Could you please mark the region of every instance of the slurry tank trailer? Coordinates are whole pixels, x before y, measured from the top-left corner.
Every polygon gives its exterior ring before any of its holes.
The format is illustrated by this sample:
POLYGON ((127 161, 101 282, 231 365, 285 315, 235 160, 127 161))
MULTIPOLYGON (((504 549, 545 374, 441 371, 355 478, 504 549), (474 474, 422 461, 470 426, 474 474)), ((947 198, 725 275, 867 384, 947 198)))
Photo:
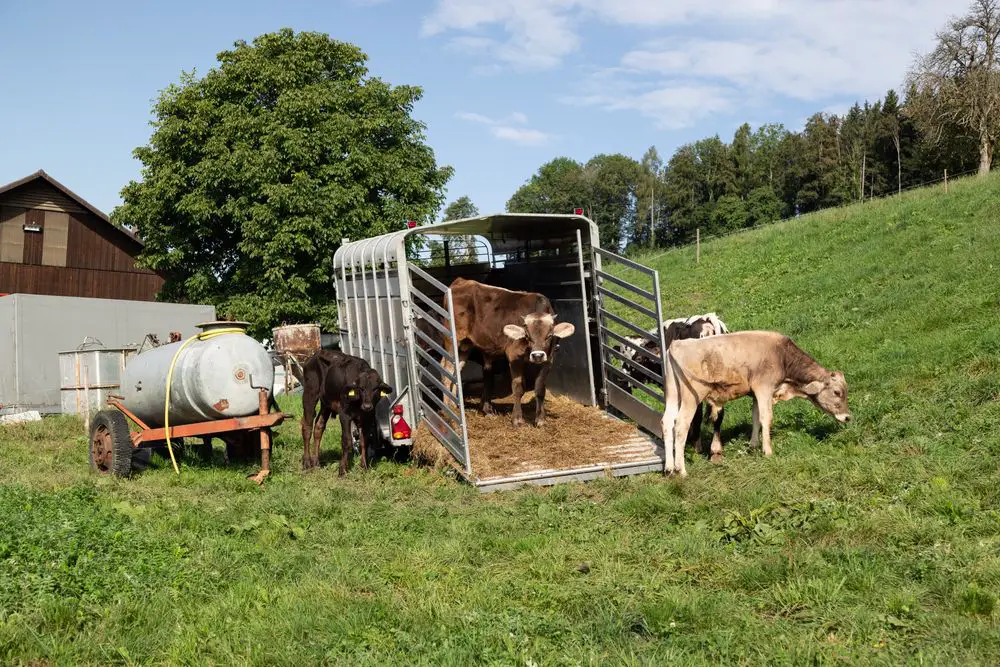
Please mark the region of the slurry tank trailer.
POLYGON ((90 433, 90 464, 94 471, 126 478, 131 474, 133 455, 137 449, 166 446, 175 470, 179 472, 172 445, 185 438, 203 438, 202 452, 211 453, 211 438, 218 437, 229 447, 242 448, 258 439, 261 453, 261 471, 252 477, 259 485, 270 473, 271 428, 283 422, 285 415, 279 411, 271 412, 274 368, 270 354, 260 343, 246 334, 247 322, 216 321, 198 325, 202 332, 188 339, 157 347, 134 356, 124 369, 121 380, 121 394, 108 397, 109 408, 97 413, 92 421, 90 433), (130 432, 128 419, 139 428, 130 432))

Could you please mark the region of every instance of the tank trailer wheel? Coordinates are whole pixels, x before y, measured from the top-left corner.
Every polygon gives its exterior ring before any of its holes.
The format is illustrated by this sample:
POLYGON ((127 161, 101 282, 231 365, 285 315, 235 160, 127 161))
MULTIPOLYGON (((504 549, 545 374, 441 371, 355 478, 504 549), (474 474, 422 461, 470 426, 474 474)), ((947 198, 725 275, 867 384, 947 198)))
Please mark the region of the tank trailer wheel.
POLYGON ((128 424, 123 414, 117 410, 102 410, 97 413, 92 420, 90 437, 89 458, 92 470, 104 474, 112 474, 117 477, 129 477, 131 473, 133 449, 128 424))

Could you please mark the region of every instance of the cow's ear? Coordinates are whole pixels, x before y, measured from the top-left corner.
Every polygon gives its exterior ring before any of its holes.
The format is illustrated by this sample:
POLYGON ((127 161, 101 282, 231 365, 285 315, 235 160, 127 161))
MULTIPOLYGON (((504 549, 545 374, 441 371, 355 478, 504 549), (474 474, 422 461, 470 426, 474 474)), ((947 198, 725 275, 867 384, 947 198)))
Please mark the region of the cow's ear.
POLYGON ((526 338, 527 334, 525 328, 518 325, 509 324, 504 326, 503 331, 506 336, 514 341, 526 338))
POLYGON ((818 380, 809 383, 802 388, 802 390, 805 394, 810 396, 814 396, 820 393, 824 387, 824 382, 818 380))
POLYGON ((390 396, 393 392, 393 388, 383 382, 378 388, 378 393, 379 397, 386 398, 390 396))
POLYGON ((575 332, 575 327, 572 323, 564 322, 556 325, 553 330, 553 336, 560 338, 566 338, 575 332))

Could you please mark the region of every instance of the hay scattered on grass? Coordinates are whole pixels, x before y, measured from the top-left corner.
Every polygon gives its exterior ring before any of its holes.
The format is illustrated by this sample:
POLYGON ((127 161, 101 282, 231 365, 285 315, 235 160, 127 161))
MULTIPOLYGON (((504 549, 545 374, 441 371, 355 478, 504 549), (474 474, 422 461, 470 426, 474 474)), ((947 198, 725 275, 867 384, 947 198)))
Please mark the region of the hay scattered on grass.
MULTIPOLYGON (((466 414, 473 473, 483 480, 537 470, 629 461, 629 452, 612 449, 640 435, 637 429, 627 423, 608 417, 601 409, 582 405, 566 397, 554 395, 550 390, 546 397, 546 423, 541 427, 534 426, 535 406, 533 393, 526 392, 522 406, 526 425, 516 429, 512 423, 513 398, 509 397, 494 400, 495 416, 484 416, 479 411, 479 400, 471 399, 466 400, 466 414)), ((452 464, 453 458, 425 427, 418 429, 412 451, 415 459, 438 468, 452 464)))

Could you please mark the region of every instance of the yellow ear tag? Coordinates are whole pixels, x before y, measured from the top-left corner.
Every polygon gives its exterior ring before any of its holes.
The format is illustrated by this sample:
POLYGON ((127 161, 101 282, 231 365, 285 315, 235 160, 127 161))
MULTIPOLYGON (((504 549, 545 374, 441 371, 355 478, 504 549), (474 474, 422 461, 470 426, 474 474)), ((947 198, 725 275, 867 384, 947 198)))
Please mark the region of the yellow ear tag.
POLYGON ((356 392, 354 389, 350 389, 348 393, 348 397, 354 397, 356 396, 356 392))
POLYGON ((380 393, 381 397, 388 397, 389 395, 389 393, 383 390, 380 393))

